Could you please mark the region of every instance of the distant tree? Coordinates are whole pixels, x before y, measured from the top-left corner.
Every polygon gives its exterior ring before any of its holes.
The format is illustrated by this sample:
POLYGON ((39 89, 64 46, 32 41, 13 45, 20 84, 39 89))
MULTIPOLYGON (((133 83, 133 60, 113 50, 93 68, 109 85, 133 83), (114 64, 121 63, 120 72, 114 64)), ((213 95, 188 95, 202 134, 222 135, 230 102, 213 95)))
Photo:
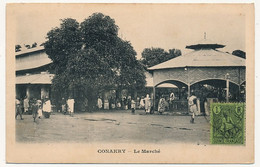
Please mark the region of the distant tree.
POLYGON ((233 55, 246 59, 246 53, 244 51, 240 50, 235 50, 232 52, 232 56, 233 55))
POLYGON ((172 48, 174 49, 169 49, 169 54, 171 58, 175 58, 182 55, 181 50, 177 49, 172 48))
POLYGON ((24 45, 28 50, 29 48, 30 50, 31 46, 27 44, 28 45, 24 45))
POLYGON ((35 42, 34 42, 31 47, 32 48, 33 48, 37 47, 37 43, 35 42))
POLYGON ((142 57, 141 61, 144 65, 147 69, 148 68, 161 63, 169 60, 173 58, 175 58, 181 55, 181 51, 177 49, 170 49, 169 52, 166 52, 164 49, 160 48, 145 48, 142 53, 142 57))
POLYGON ((15 52, 21 51, 21 45, 15 45, 15 52))
POLYGON ((165 61, 169 59, 168 54, 164 49, 160 48, 145 48, 142 53, 142 57, 141 61, 147 68, 155 65, 165 61))
POLYGON ((80 24, 74 19, 69 18, 61 20, 61 25, 48 32, 47 36, 47 40, 44 45, 47 53, 53 62, 52 69, 54 70, 55 76, 53 80, 52 88, 53 94, 60 96, 54 98, 59 99, 62 97, 68 98, 70 96, 74 97, 76 101, 82 99, 87 98, 91 107, 96 104, 96 99, 100 91, 108 88, 133 90, 143 88, 145 84, 145 79, 143 67, 140 64, 136 59, 136 53, 131 45, 131 43, 123 40, 118 37, 118 27, 113 19, 100 13, 94 13, 80 24))

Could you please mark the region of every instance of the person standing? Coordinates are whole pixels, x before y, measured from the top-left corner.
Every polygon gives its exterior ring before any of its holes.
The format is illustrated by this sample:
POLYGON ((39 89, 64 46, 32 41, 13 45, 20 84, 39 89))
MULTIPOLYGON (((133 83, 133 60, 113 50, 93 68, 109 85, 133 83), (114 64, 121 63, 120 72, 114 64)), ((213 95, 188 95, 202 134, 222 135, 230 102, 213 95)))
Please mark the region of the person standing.
POLYGON ((145 105, 144 101, 144 97, 142 96, 140 100, 140 102, 139 109, 143 109, 145 105))
POLYGON ((15 108, 16 114, 15 115, 15 119, 17 119, 17 116, 20 115, 20 119, 23 120, 22 116, 21 103, 21 102, 17 97, 15 103, 15 108))
POLYGON ((174 110, 175 106, 174 104, 175 96, 173 92, 170 94, 169 103, 170 103, 170 107, 169 105, 170 110, 174 110))
POLYGON ((165 111, 166 103, 165 98, 162 96, 159 101, 158 108, 159 114, 161 114, 165 111))
POLYGON ((43 105, 43 109, 44 115, 47 119, 48 118, 50 117, 51 107, 51 103, 49 99, 46 99, 43 105))
POLYGON ((145 100, 144 98, 145 106, 145 110, 146 114, 149 114, 150 113, 151 105, 151 100, 149 96, 149 94, 147 94, 145 100))
POLYGON ((111 109, 115 109, 116 107, 116 102, 114 97, 111 97, 111 109))
POLYGON ((121 99, 121 109, 124 110, 125 108, 125 100, 123 96, 121 99))
POLYGON ((108 99, 109 104, 109 108, 111 111, 112 107, 112 96, 108 99))
POLYGON ((61 101, 62 114, 63 112, 64 116, 67 112, 67 103, 64 97, 63 97, 61 101))
POLYGON ((117 109, 121 109, 121 103, 119 99, 116 100, 116 104, 117 106, 116 105, 117 109))
POLYGON ((74 100, 75 99, 72 98, 68 99, 68 110, 71 116, 75 115, 74 114, 74 100))
POLYGON ((42 101, 41 100, 37 100, 38 112, 38 118, 41 119, 42 115, 42 101))
POLYGON ((128 107, 126 108, 131 109, 131 96, 128 96, 127 103, 128 107))
POLYGON ((34 120, 34 123, 38 114, 37 111, 38 113, 38 109, 37 100, 34 98, 32 101, 31 110, 32 108, 32 116, 34 120))
POLYGON ((131 106, 132 114, 134 114, 135 113, 136 103, 134 99, 132 99, 131 102, 131 106))
POLYGON ((102 104, 103 106, 102 100, 99 96, 97 102, 98 109, 102 109, 102 104))
POLYGON ((128 106, 127 99, 128 98, 124 97, 124 109, 127 110, 128 110, 128 106))
POLYGON ((140 106, 140 97, 137 97, 136 102, 136 108, 139 108, 140 106))
POLYGON ((191 118, 190 122, 193 123, 194 123, 195 115, 195 114, 197 111, 197 98, 194 94, 193 92, 189 98, 188 97, 188 102, 191 114, 191 118))
POLYGON ((27 113, 29 109, 29 99, 26 95, 23 103, 24 107, 24 113, 27 113))
POLYGON ((104 110, 109 110, 109 100, 108 99, 104 99, 104 110))

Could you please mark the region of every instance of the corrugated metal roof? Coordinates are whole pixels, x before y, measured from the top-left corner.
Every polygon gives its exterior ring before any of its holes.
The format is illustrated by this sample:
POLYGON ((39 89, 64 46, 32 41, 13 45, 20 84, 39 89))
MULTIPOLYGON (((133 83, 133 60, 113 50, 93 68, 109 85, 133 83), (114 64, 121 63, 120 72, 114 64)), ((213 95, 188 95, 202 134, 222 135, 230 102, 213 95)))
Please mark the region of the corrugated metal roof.
POLYGON ((32 69, 44 66, 52 63, 51 59, 50 59, 46 53, 43 53, 39 54, 39 56, 31 55, 33 56, 29 55, 25 57, 16 58, 16 71, 26 70, 28 69, 32 69), (18 59, 25 59, 22 61, 18 61, 18 59), (34 56, 34 58, 31 57, 34 56))
POLYGON ((40 73, 42 74, 33 74, 20 76, 16 76, 16 84, 52 84, 52 79, 54 76, 54 74, 44 73, 40 73))
POLYGON ((159 64, 152 67, 148 68, 148 70, 165 69, 169 68, 190 67, 213 67, 234 66, 245 66, 245 59, 220 51, 212 49, 203 49, 199 50, 196 50, 185 55, 174 58, 167 61, 159 64))

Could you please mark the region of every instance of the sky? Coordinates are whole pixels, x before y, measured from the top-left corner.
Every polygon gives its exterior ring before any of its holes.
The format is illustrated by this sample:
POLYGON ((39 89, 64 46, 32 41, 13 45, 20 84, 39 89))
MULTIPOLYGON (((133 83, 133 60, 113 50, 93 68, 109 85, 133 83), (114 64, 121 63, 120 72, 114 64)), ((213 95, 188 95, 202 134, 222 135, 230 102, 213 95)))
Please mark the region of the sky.
POLYGON ((206 33, 206 38, 216 43, 226 45, 226 47, 220 50, 232 53, 233 50, 245 50, 245 33, 246 29, 245 24, 245 18, 244 7, 227 5, 225 7, 218 5, 199 5, 193 6, 189 5, 159 4, 19 4, 10 7, 12 13, 15 18, 16 44, 24 45, 25 44, 31 44, 35 42, 39 44, 45 41, 47 32, 60 25, 60 19, 69 18, 73 18, 80 22, 87 18, 95 12, 100 12, 113 18, 119 27, 119 36, 124 39, 130 41, 137 53, 139 59, 144 48, 159 47, 168 50, 174 48, 180 49, 184 55, 193 50, 185 49, 188 44, 194 44, 204 38, 204 33, 206 33))

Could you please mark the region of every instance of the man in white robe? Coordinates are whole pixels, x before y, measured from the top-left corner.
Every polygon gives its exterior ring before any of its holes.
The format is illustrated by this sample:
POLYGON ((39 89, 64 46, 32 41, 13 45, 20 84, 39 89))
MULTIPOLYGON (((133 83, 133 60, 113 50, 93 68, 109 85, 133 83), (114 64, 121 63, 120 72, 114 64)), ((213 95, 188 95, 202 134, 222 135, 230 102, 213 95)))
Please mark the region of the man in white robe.
POLYGON ((146 114, 149 114, 150 113, 151 105, 151 100, 149 96, 149 95, 148 93, 145 99, 144 98, 145 104, 145 110, 146 114))
POLYGON ((43 107, 44 116, 47 118, 49 118, 51 111, 51 103, 49 99, 48 99, 44 102, 43 107))
POLYGON ((193 92, 192 94, 188 99, 189 106, 191 114, 191 118, 190 122, 193 123, 194 123, 195 115, 195 114, 197 111, 197 98, 194 94, 193 92))
POLYGON ((98 109, 101 109, 103 104, 102 105, 102 100, 99 96, 97 102, 98 109))
POLYGON ((71 116, 73 116, 74 112, 74 99, 70 98, 69 100, 68 98, 68 104, 67 102, 68 106, 68 111, 69 111, 71 116))

